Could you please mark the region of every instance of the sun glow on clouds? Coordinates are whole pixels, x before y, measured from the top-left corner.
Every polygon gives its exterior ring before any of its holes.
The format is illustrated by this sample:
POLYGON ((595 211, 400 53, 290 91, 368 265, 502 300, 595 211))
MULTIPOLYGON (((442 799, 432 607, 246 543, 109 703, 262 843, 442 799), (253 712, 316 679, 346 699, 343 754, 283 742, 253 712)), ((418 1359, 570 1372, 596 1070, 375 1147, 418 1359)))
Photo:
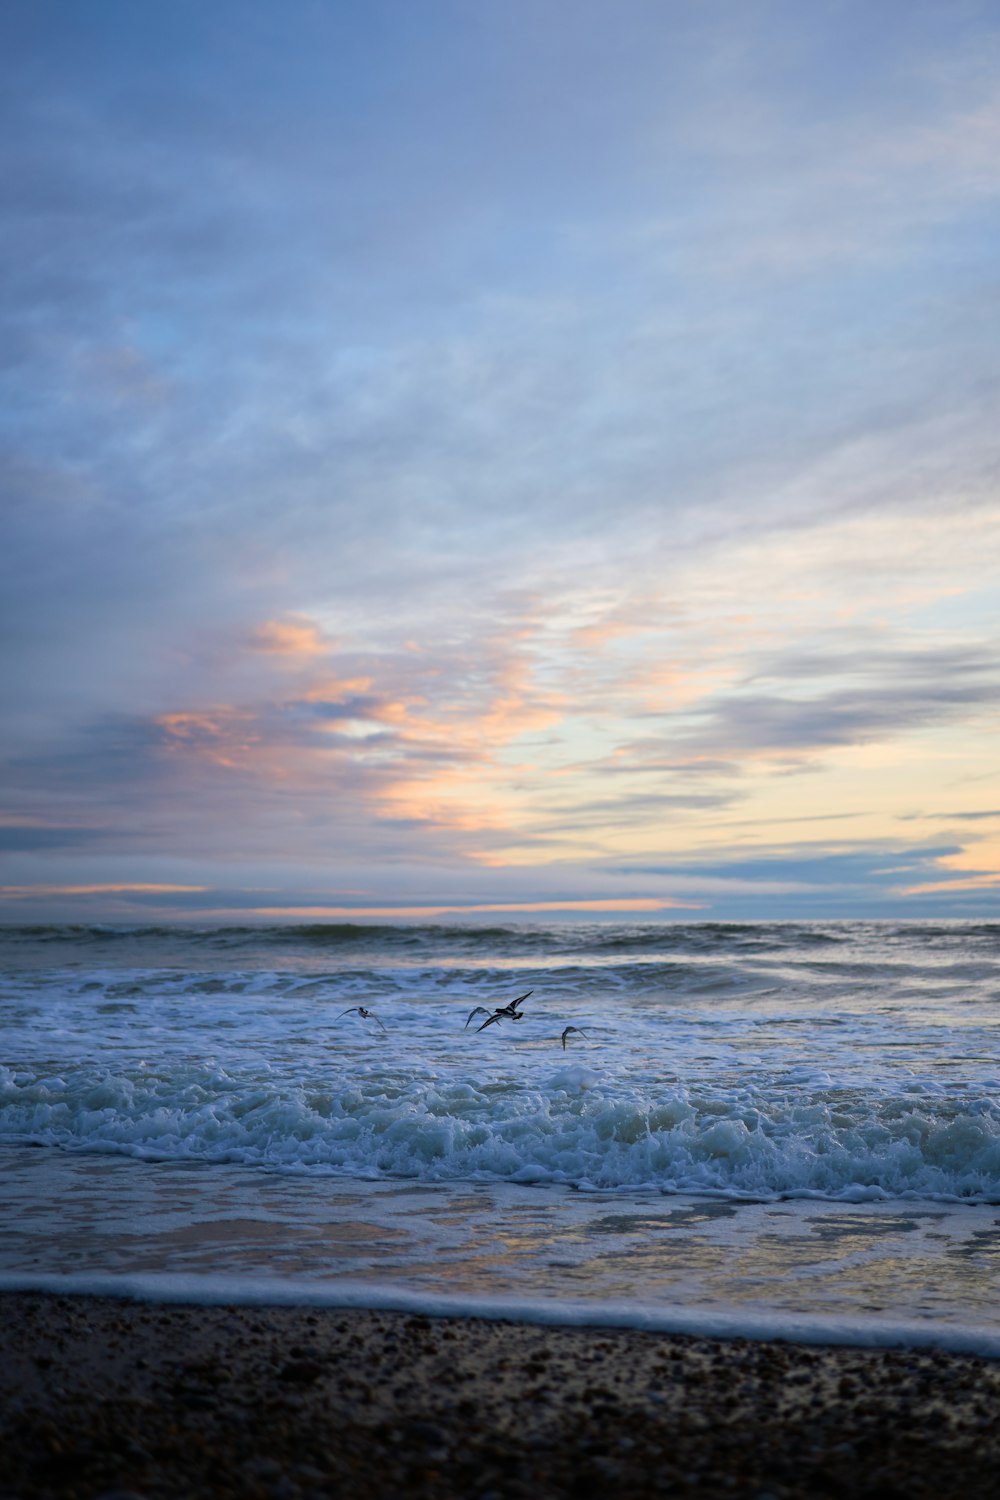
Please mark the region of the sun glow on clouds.
MULTIPOLYGON (((699 606, 696 580, 665 580, 661 596, 646 592, 632 622, 628 604, 605 604, 614 626, 579 624, 580 608, 565 592, 546 608, 512 614, 506 635, 470 636, 467 652, 315 652, 299 661, 296 694, 246 708, 162 716, 173 752, 264 778, 282 768, 289 781, 321 787, 326 776, 332 797, 348 770, 354 792, 375 820, 427 825, 462 838, 463 854, 483 867, 544 865, 554 857, 597 859, 671 851, 692 855, 730 840, 729 811, 755 808, 762 831, 770 817, 808 821, 824 797, 850 809, 860 837, 889 837, 943 751, 934 738, 942 723, 992 715, 999 688, 988 660, 960 644, 902 629, 898 600, 891 631, 883 620, 890 581, 874 599, 857 590, 846 625, 837 556, 863 572, 865 523, 849 522, 765 555, 753 544, 732 551, 712 567, 708 601, 699 606), (711 609, 709 599, 729 593, 742 598, 743 613, 711 609), (798 612, 799 638, 789 643, 789 618, 798 612)), ((925 551, 916 553, 910 528, 899 528, 898 546, 907 548, 909 614, 925 608, 932 591, 919 578, 939 571, 938 544, 956 548, 956 521, 924 522, 925 551)), ((990 765, 989 748, 968 724, 962 750, 948 740, 947 771, 971 774, 990 765)), ((980 568, 996 561, 977 520, 962 555, 969 566, 977 543, 980 568)), ((303 617, 298 627, 312 644, 322 633, 303 617)), ((877 526, 873 546, 884 547, 891 531, 877 526)))
MULTIPOLYGON (((227 782, 252 824, 254 788, 276 788, 296 818, 316 819, 333 834, 346 821, 395 830, 400 851, 429 831, 435 858, 466 860, 481 871, 546 871, 625 860, 689 860, 688 893, 736 891, 742 884, 698 873, 705 858, 771 845, 772 826, 810 828, 820 808, 838 807, 857 842, 897 844, 907 812, 944 778, 988 775, 993 766, 990 734, 1000 687, 990 660, 961 640, 922 628, 920 615, 940 601, 941 551, 958 552, 973 584, 997 562, 995 542, 978 514, 964 521, 953 516, 896 526, 863 518, 824 524, 764 550, 754 541, 713 551, 697 574, 688 558, 667 569, 657 591, 647 579, 639 599, 561 588, 546 603, 507 601, 506 629, 467 616, 465 643, 415 646, 400 625, 401 647, 347 646, 302 612, 286 630, 269 621, 247 633, 247 659, 262 663, 251 702, 169 711, 154 717, 160 751, 211 828, 217 798, 227 782), (865 573, 889 544, 906 554, 906 599, 891 599, 894 575, 881 572, 881 589, 865 593, 865 573), (841 585, 845 567, 863 583, 846 599, 841 585)), ((963 858, 936 861, 941 878, 893 887, 906 895, 989 887, 1000 862, 981 845, 963 858)), ((759 878, 759 895, 801 892, 807 885, 759 878)), ((245 663, 230 661, 240 681, 245 663)))
MULTIPOLYGON (((401 647, 352 645, 300 612, 287 630, 270 620, 246 633, 243 657, 227 658, 234 681, 250 683, 248 701, 155 714, 145 799, 156 799, 155 761, 171 768, 171 792, 211 845, 228 837, 235 811, 248 827, 284 809, 285 838, 312 822, 335 847, 347 829, 391 832, 399 853, 423 841, 426 857, 484 872, 520 871, 550 883, 571 868, 612 868, 616 862, 688 862, 687 874, 648 878, 656 893, 493 903, 470 898, 463 908, 471 912, 662 912, 738 896, 802 898, 825 887, 761 872, 753 880, 704 872, 705 861, 761 850, 778 865, 810 841, 818 810, 837 807, 855 845, 898 849, 915 836, 911 810, 950 780, 989 776, 995 765, 991 733, 1000 687, 991 661, 955 634, 924 630, 920 616, 937 603, 942 549, 958 550, 973 586, 998 559, 980 518, 952 518, 896 528, 855 520, 823 526, 765 551, 754 541, 715 552, 697 573, 685 558, 636 598, 553 589, 547 603, 507 601, 506 629, 468 615, 465 642, 415 647, 400 627, 401 647), (883 573, 881 591, 858 588, 846 602, 840 582, 847 561, 859 579, 894 535, 906 555, 907 600, 887 604, 894 578, 883 573)), ((886 867, 880 874, 901 897, 991 890, 1000 871, 1000 849, 978 841, 960 853, 922 861, 923 879, 906 882, 886 867)), ((432 903, 312 903, 248 906, 259 917, 433 916, 456 908, 432 903)), ((156 886, 79 885, 47 894, 153 892, 156 886)), ((822 856, 841 860, 849 849, 842 833, 822 856)), ((211 894, 205 887, 162 885, 163 892, 211 894)))
MULTIPOLYGON (((329 920, 383 919, 406 920, 418 919, 427 920, 443 916, 502 914, 521 916, 552 914, 604 915, 657 914, 672 910, 698 911, 703 909, 702 904, 661 898, 634 897, 587 900, 574 899, 531 902, 473 902, 429 905, 389 906, 314 906, 296 907, 263 905, 241 910, 241 914, 268 919, 329 920)), ((217 911, 210 914, 215 918, 223 914, 217 911)))
POLYGON ((0 52, 10 72, 7 139, 17 186, 0 305, 8 361, 0 419, 5 495, 0 597, 8 638, 0 841, 8 889, 80 899, 223 908, 216 890, 280 890, 261 910, 339 911, 349 891, 372 913, 448 911, 458 889, 472 910, 618 910, 662 910, 693 897, 724 913, 988 911, 1000 874, 1000 845, 977 817, 1000 804, 996 750, 1000 703, 996 240, 1000 231, 998 17, 973 6, 957 27, 927 6, 777 6, 765 37, 754 8, 589 4, 578 28, 544 2, 527 25, 490 0, 471 19, 429 0, 422 27, 360 7, 293 7, 277 54, 260 19, 235 4, 87 12, 54 0, 67 25, 0 15, 0 52))
POLYGON ((254 648, 262 653, 291 658, 295 662, 326 654, 328 648, 317 625, 312 620, 290 618, 281 620, 269 620, 260 625, 251 637, 254 648))
MULTIPOLYGON (((1000 887, 1000 837, 994 832, 957 853, 943 856, 938 863, 940 870, 948 873, 945 879, 926 881, 904 887, 907 896, 926 896, 954 890, 965 891, 989 891, 1000 887)), ((994 820, 1000 824, 1000 813, 994 820)))

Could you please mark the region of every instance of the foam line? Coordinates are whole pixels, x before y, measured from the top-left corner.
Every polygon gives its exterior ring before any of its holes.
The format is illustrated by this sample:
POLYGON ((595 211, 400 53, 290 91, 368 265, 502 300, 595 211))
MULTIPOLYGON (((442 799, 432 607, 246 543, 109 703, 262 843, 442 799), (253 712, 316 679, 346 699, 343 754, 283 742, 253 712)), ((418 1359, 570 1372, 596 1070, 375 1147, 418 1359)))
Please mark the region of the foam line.
POLYGON ((932 1349, 1000 1360, 1000 1335, 965 1325, 895 1320, 830 1319, 797 1314, 754 1314, 738 1308, 710 1311, 673 1307, 646 1308, 640 1305, 504 1298, 462 1298, 352 1282, 303 1282, 291 1278, 200 1276, 173 1273, 44 1275, 0 1272, 0 1292, 33 1292, 57 1295, 114 1297, 147 1302, 266 1307, 301 1307, 395 1311, 434 1317, 459 1317, 587 1328, 630 1328, 639 1331, 721 1339, 780 1340, 797 1344, 878 1348, 932 1349))

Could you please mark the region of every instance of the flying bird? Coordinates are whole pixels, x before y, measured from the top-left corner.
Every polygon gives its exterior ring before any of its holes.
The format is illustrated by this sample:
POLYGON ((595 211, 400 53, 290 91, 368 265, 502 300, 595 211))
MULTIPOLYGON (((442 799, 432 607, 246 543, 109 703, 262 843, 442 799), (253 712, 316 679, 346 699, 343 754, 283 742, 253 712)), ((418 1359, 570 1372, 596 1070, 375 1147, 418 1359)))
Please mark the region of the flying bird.
MULTIPOLYGON (((519 1020, 523 1018, 523 1013, 516 1008, 534 991, 529 990, 505 1006, 496 1008, 484 1023, 478 1027, 476 1031, 481 1031, 487 1027, 504 1019, 519 1020)), ((469 1018, 470 1022, 476 1012, 473 1011, 469 1018)), ((484 1010, 480 1006, 478 1010, 484 1010)))
POLYGON ((339 1021, 342 1017, 355 1012, 364 1020, 373 1020, 381 1027, 383 1031, 388 1031, 384 1024, 374 1013, 362 1006, 359 1005, 346 1009, 335 1019, 339 1021))
POLYGON ((490 1014, 486 1007, 480 1006, 476 1006, 469 1014, 467 1020, 463 1029, 467 1029, 472 1020, 476 1015, 481 1014, 489 1016, 490 1014))
POLYGON ((514 1019, 521 1019, 523 1014, 516 1009, 534 992, 530 989, 504 1007, 499 1007, 496 1013, 502 1015, 509 1016, 514 1019))
POLYGON ((565 1050, 567 1045, 567 1036, 573 1033, 579 1034, 586 1037, 589 1035, 581 1028, 570 1025, 565 1028, 561 1034, 561 1038, 563 1050, 565 1050))

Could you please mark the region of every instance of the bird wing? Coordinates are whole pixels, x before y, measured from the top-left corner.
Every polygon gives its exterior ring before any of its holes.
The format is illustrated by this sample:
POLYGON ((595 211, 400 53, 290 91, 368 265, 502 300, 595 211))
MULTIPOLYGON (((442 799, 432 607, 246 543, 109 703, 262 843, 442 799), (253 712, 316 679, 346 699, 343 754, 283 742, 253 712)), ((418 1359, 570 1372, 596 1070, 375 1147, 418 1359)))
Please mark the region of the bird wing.
POLYGON ((481 1031, 487 1027, 501 1020, 502 1016, 501 1012, 497 1011, 485 1021, 482 1025, 477 1028, 477 1031, 481 1031))
POLYGON ((476 1006, 469 1014, 464 1029, 466 1029, 475 1015, 482 1013, 488 1015, 489 1013, 485 1007, 481 1006, 476 1006))
POLYGON ((355 1006, 347 1009, 340 1013, 340 1015, 334 1020, 339 1020, 344 1016, 348 1014, 356 1012, 360 1007, 355 1006))
POLYGON ((496 1013, 502 1015, 516 1017, 517 1013, 517 1007, 534 991, 531 990, 513 1000, 506 1005, 496 1007, 496 1013))

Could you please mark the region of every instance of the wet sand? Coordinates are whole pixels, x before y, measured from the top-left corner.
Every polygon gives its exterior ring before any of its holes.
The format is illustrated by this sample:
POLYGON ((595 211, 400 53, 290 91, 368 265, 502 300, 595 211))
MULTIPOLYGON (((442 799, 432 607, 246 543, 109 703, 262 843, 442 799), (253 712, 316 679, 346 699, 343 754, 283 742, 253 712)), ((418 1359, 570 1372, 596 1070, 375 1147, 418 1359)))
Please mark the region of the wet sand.
POLYGON ((1000 1362, 938 1352, 805 1347, 777 1341, 716 1340, 623 1330, 584 1329, 358 1310, 167 1305, 113 1299, 0 1293, 0 1496, 5 1500, 142 1500, 238 1497, 242 1500, 360 1500, 401 1495, 448 1500, 604 1496, 866 1497, 870 1500, 995 1496, 1000 1466, 1000 1362))

